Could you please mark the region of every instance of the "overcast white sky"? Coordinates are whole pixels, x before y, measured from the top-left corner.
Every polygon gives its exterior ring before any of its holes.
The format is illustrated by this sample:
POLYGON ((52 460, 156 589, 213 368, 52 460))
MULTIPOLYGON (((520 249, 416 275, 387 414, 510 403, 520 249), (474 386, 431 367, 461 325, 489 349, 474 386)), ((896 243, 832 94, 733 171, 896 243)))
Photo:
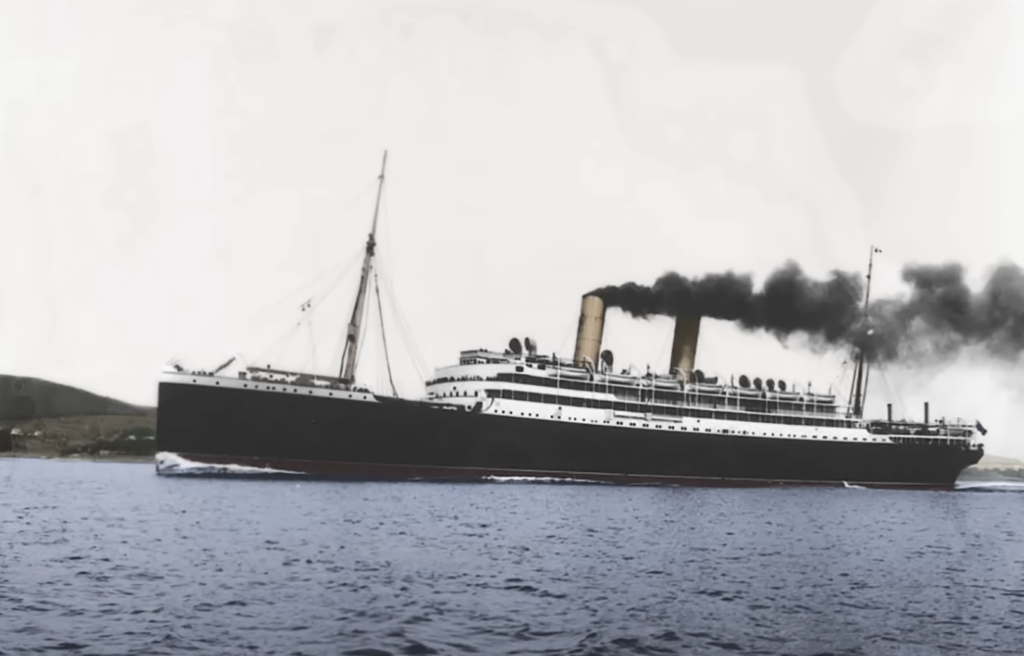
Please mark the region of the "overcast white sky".
MULTIPOLYGON (((962 261, 977 282, 1000 260, 1024 261, 1024 33, 1024 2, 971 0, 858 2, 702 0, 580 1, 198 1, 157 3, 0 0, 0 372, 45 377, 138 403, 155 404, 157 371, 171 358, 208 370, 237 352, 255 363, 334 371, 358 273, 354 265, 332 295, 302 285, 359 257, 372 214, 373 186, 383 148, 390 149, 380 262, 418 349, 406 349, 385 295, 385 322, 401 392, 421 394, 415 359, 429 369, 451 363, 465 347, 504 348, 510 336, 533 336, 543 351, 571 355, 581 293, 603 284, 652 281, 670 268, 689 275, 732 268, 762 277, 790 257, 818 276, 833 268, 864 271, 870 243, 881 247, 873 296, 897 295, 904 263, 962 261), (271 349, 292 327, 297 339, 285 355, 271 349), (298 309, 312 295, 312 325, 298 309)), ((1024 457, 1024 376, 1007 363, 970 359, 926 371, 892 369, 873 379, 869 412, 882 414, 887 400, 914 417, 928 399, 934 415, 979 417, 990 430, 991 452, 1024 457)), ((816 388, 837 383, 843 354, 826 358, 705 320, 696 362, 704 371, 814 381, 816 388)), ((631 320, 611 310, 604 340, 623 364, 667 368, 672 322, 631 320)), ((381 382, 379 349, 369 348, 359 370, 368 383, 381 382)))

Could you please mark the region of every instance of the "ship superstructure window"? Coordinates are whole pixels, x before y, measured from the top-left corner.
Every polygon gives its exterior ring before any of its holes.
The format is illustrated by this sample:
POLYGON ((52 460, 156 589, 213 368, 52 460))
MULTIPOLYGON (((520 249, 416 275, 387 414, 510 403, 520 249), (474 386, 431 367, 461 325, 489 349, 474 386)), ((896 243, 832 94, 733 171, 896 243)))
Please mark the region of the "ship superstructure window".
POLYGON ((557 370, 546 375, 533 373, 498 373, 487 380, 532 387, 544 387, 561 393, 544 393, 527 399, 534 402, 611 410, 623 412, 640 412, 664 416, 687 417, 736 421, 838 428, 856 428, 856 421, 838 415, 838 406, 833 402, 808 402, 802 397, 792 402, 761 398, 741 397, 721 387, 713 393, 698 393, 690 389, 675 391, 599 381, 572 379, 557 370))

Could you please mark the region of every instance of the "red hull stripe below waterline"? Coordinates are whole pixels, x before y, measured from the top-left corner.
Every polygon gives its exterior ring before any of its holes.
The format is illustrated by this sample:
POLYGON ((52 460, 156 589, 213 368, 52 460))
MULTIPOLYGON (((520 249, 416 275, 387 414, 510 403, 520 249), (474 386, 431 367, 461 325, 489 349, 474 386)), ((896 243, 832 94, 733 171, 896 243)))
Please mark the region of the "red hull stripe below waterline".
POLYGON ((485 481, 497 478, 536 479, 547 482, 582 483, 601 483, 623 485, 708 487, 842 486, 846 485, 885 489, 954 490, 954 485, 940 484, 880 483, 853 481, 808 481, 711 478, 554 471, 510 470, 455 467, 436 467, 384 464, 283 459, 179 453, 180 457, 198 464, 221 466, 235 465, 315 476, 324 476, 366 481, 485 481))

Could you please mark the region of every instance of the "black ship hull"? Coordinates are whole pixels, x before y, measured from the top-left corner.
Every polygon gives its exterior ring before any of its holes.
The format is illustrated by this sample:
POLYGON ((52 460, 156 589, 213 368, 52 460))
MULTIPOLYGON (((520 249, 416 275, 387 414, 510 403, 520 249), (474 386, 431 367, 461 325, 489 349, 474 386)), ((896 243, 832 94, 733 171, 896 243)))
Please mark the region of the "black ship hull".
POLYGON ((157 448, 200 463, 246 465, 324 477, 358 480, 409 480, 476 481, 504 477, 526 477, 571 482, 601 482, 623 484, 708 486, 845 485, 896 488, 952 489, 962 469, 980 460, 982 450, 947 444, 905 444, 803 440, 656 430, 474 412, 458 406, 367 396, 366 400, 284 393, 161 381, 159 389, 157 448))

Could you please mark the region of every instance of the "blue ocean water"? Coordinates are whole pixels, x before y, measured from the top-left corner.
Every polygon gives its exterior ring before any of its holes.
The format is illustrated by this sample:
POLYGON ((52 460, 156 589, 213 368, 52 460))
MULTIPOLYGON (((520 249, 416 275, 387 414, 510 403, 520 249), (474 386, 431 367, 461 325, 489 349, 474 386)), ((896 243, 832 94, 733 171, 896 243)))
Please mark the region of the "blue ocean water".
POLYGON ((228 480, 157 476, 152 465, 0 459, 0 654, 306 654, 680 654, 907 655, 1024 654, 1024 495, 1013 491, 901 492, 854 489, 678 489, 526 484, 352 484, 282 480, 228 480))

